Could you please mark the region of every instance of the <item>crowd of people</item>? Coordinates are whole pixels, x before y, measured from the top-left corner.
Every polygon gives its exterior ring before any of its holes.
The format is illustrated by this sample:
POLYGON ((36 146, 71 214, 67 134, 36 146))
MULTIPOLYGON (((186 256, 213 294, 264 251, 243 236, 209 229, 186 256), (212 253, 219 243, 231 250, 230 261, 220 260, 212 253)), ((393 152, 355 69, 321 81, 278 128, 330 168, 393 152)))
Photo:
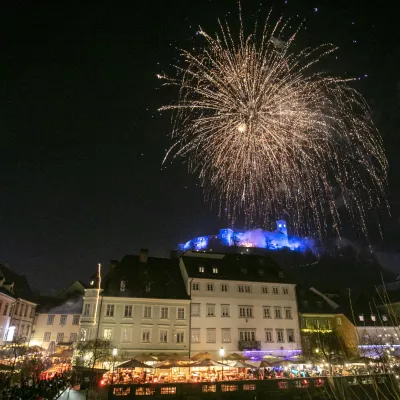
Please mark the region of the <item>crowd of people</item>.
POLYGON ((63 374, 55 374, 51 379, 34 381, 33 379, 22 379, 17 384, 13 384, 10 380, 10 375, 4 375, 0 377, 0 400, 39 400, 52 399, 61 391, 69 386, 69 379, 63 374))

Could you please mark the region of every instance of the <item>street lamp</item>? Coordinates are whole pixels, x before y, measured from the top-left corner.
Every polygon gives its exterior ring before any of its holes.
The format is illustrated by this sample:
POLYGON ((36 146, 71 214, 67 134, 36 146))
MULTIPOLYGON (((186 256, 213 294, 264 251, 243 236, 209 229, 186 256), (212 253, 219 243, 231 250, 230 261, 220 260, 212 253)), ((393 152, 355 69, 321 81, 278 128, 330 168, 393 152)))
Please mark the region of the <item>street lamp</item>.
POLYGON ((219 349, 219 354, 222 359, 222 381, 224 378, 223 374, 224 370, 224 359, 225 351, 223 347, 221 345, 220 351, 219 349))
POLYGON ((111 383, 112 385, 114 381, 115 365, 116 359, 118 351, 117 348, 114 348, 112 352, 113 358, 113 366, 112 379, 111 383))

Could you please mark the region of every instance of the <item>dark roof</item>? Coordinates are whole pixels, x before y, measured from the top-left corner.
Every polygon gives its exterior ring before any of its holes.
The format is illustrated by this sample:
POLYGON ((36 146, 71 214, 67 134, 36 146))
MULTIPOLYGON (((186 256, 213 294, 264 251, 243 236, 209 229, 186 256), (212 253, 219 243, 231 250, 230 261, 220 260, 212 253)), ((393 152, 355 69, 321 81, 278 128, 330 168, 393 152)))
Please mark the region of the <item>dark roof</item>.
POLYGON ((308 313, 313 314, 331 314, 333 315, 337 313, 332 306, 328 304, 324 298, 307 288, 301 287, 297 287, 296 289, 298 308, 299 313, 306 314, 308 313))
POLYGON ((4 265, 0 264, 0 276, 3 276, 5 278, 6 284, 14 283, 13 293, 15 297, 30 301, 35 303, 35 297, 25 276, 18 274, 10 269, 10 268, 4 265))
POLYGON ((148 257, 146 262, 140 262, 139 256, 135 255, 126 255, 119 264, 111 268, 110 272, 105 276, 102 282, 103 292, 103 296, 124 297, 148 298, 169 299, 189 299, 185 289, 179 266, 179 260, 162 258, 148 257), (125 283, 125 290, 121 292, 121 280, 125 283))
POLYGON ((289 283, 277 263, 267 256, 259 255, 254 255, 236 254, 230 253, 222 255, 215 254, 216 257, 220 256, 220 258, 200 257, 201 252, 190 256, 183 256, 182 259, 189 277, 196 278, 231 280, 255 282, 266 282, 289 283), (218 272, 215 274, 213 268, 218 268, 218 272), (204 272, 200 272, 200 267, 204 267, 204 272))
POLYGON ((36 311, 39 313, 69 314, 81 314, 83 305, 83 295, 80 293, 72 293, 67 297, 58 297, 40 296, 38 300, 40 304, 36 311))

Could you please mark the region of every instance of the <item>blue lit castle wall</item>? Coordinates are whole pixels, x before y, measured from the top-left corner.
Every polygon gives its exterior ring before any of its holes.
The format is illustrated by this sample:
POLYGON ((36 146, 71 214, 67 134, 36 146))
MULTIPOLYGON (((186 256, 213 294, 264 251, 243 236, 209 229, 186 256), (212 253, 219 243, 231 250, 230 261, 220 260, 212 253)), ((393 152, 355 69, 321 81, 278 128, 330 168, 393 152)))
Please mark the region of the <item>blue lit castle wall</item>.
POLYGON ((286 248, 295 251, 304 252, 307 250, 313 250, 314 242, 312 239, 304 238, 300 238, 296 236, 288 235, 286 221, 284 220, 278 220, 276 223, 276 231, 265 231, 259 229, 244 231, 233 230, 228 228, 220 230, 218 235, 203 236, 194 238, 185 243, 178 246, 181 251, 193 250, 197 251, 206 250, 211 250, 216 247, 246 247, 261 248, 271 250, 278 250, 286 248))

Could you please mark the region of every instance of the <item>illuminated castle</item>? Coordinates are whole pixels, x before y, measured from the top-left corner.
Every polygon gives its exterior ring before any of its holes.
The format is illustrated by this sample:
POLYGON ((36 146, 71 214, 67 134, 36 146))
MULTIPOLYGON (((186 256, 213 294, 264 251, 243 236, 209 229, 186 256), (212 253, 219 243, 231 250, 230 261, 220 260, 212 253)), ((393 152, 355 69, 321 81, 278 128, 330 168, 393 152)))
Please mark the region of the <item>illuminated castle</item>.
POLYGON ((220 247, 232 247, 259 248, 271 250, 278 250, 286 248, 295 251, 304 252, 307 250, 312 250, 315 242, 311 239, 288 235, 286 221, 284 220, 278 220, 276 223, 276 230, 271 232, 259 229, 244 231, 233 230, 229 228, 221 229, 218 235, 202 236, 194 238, 185 243, 179 245, 179 250, 183 251, 192 250, 198 251, 205 250, 210 250, 220 247))

